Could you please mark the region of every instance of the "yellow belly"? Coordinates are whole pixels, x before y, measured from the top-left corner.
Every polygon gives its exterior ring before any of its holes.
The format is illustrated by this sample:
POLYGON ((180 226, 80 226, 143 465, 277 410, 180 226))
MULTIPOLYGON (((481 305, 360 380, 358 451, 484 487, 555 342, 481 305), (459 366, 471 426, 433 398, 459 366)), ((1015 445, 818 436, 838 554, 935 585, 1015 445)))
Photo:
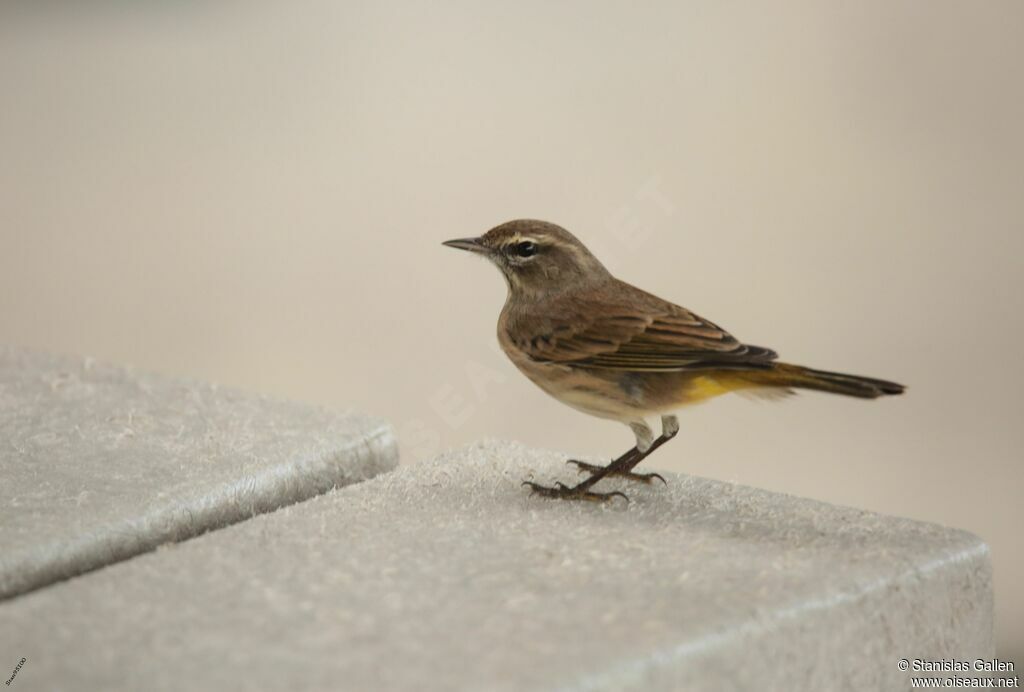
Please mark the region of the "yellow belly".
POLYGON ((680 405, 696 404, 711 398, 725 394, 738 388, 735 383, 731 383, 726 380, 701 375, 693 378, 680 392, 680 405))
POLYGON ((525 358, 512 357, 513 361, 525 375, 546 392, 566 405, 594 416, 627 422, 650 416, 666 414, 685 406, 695 404, 749 385, 734 380, 728 376, 696 375, 691 373, 667 372, 624 373, 617 371, 580 369, 562 365, 536 363, 525 358), (633 386, 623 383, 623 377, 633 377, 633 386))

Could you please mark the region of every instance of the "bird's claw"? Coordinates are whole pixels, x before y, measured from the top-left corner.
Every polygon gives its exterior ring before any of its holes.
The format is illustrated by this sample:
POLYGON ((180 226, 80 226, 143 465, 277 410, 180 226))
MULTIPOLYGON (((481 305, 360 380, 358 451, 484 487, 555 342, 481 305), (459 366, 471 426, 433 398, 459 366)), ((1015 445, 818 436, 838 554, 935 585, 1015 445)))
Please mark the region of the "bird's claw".
POLYGON ((608 501, 615 497, 620 497, 628 503, 630 498, 620 491, 601 493, 591 491, 577 487, 570 487, 561 482, 556 482, 554 487, 548 487, 529 481, 524 481, 522 485, 531 488, 531 493, 551 498, 573 500, 582 500, 594 502, 603 502, 608 501))

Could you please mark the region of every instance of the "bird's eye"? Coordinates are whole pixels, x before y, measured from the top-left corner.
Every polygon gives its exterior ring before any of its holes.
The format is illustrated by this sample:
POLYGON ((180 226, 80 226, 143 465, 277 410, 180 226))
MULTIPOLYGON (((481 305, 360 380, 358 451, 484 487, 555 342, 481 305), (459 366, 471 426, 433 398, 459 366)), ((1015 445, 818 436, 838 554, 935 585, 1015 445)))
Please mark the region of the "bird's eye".
POLYGON ((516 255, 520 257, 530 257, 536 254, 538 250, 538 247, 536 243, 529 241, 524 241, 516 244, 513 249, 516 255))

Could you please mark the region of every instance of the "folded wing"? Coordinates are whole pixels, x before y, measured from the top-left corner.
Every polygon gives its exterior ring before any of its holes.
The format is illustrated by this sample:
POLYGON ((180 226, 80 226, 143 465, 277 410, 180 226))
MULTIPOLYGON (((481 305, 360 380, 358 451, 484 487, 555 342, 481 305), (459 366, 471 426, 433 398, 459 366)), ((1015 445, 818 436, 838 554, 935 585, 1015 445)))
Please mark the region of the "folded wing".
POLYGON ((592 289, 581 295, 566 295, 548 305, 543 314, 531 315, 527 309, 515 318, 518 327, 511 332, 531 335, 515 340, 516 346, 534 361, 570 364, 577 367, 631 371, 668 371, 714 369, 768 369, 777 355, 769 349, 742 344, 723 329, 691 312, 617 280, 599 289, 592 289))

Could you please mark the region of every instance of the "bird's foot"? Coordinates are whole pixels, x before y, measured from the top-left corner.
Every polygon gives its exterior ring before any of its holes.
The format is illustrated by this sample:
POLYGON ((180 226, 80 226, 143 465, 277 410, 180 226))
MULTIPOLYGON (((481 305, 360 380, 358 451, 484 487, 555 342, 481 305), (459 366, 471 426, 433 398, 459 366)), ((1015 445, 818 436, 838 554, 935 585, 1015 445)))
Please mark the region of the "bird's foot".
POLYGON ((624 493, 617 491, 604 493, 594 492, 577 486, 571 487, 559 482, 552 487, 543 486, 530 481, 525 481, 521 484, 531 489, 531 493, 551 498, 571 500, 582 500, 596 502, 604 502, 616 497, 620 497, 628 502, 628 498, 624 493))
MULTIPOLYGON (((630 471, 618 471, 613 469, 607 472, 606 476, 616 476, 649 484, 655 479, 659 480, 664 484, 668 485, 663 476, 657 473, 637 473, 630 471)), ((596 473, 603 472, 607 467, 591 464, 576 460, 569 460, 565 463, 576 465, 580 472, 587 472, 592 475, 596 473)))

